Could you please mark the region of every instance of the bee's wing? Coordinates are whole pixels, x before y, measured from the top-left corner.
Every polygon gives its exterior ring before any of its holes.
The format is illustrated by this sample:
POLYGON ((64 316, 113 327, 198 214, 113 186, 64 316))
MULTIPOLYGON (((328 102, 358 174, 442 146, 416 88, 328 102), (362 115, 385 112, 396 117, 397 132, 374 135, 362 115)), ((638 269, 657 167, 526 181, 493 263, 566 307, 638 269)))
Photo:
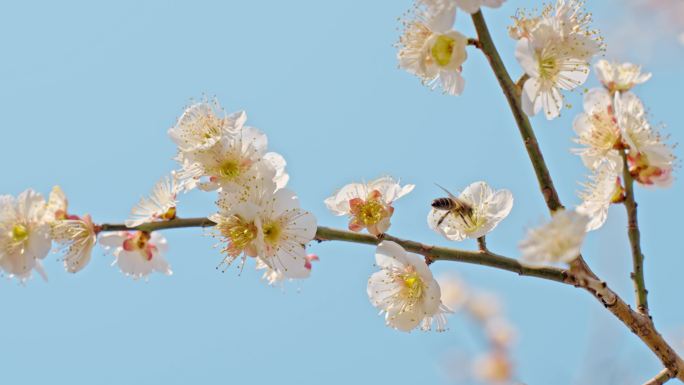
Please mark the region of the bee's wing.
POLYGON ((440 185, 436 183, 434 184, 437 186, 447 193, 450 198, 458 199, 457 197, 445 188, 440 185))

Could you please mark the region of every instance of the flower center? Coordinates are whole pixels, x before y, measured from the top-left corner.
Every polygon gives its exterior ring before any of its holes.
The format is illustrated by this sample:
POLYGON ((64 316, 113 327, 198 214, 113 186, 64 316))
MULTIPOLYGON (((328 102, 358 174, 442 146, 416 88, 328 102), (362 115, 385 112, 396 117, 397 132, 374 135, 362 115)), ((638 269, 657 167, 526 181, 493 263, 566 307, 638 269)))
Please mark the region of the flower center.
POLYGON ((241 171, 240 163, 234 160, 228 160, 221 165, 219 171, 220 176, 226 178, 231 179, 231 180, 236 178, 240 175, 241 171))
POLYGON ((400 275, 400 278, 403 282, 404 287, 403 292, 404 297, 410 301, 417 301, 422 297, 423 293, 424 285, 423 281, 418 274, 414 271, 410 271, 400 275))
POLYGON ((592 143, 595 147, 608 150, 613 149, 620 139, 619 129, 614 122, 612 117, 608 114, 605 113, 593 115, 591 119, 594 126, 594 129, 592 133, 592 143))
POLYGON ((539 74, 541 79, 550 80, 555 78, 559 70, 557 61, 554 56, 544 56, 542 55, 539 59, 539 74))
POLYGON ((22 242, 28 238, 29 234, 28 230, 24 225, 20 224, 15 224, 12 229, 12 237, 15 242, 22 242))
POLYGON ((215 138, 219 136, 221 132, 222 119, 217 117, 212 114, 205 116, 200 116, 193 130, 201 139, 204 144, 215 138))
POLYGON ((235 250, 242 250, 248 246, 257 236, 257 227, 252 223, 246 221, 237 215, 234 215, 226 222, 220 226, 220 230, 223 234, 225 236, 230 239, 230 242, 235 250))
POLYGON ((267 223, 263 227, 263 233, 265 241, 269 244, 273 245, 277 244, 280 239, 282 232, 282 224, 276 221, 267 223))
POLYGON ((367 226, 376 224, 382 220, 385 216, 385 209, 384 205, 375 199, 369 199, 359 206, 357 217, 361 223, 367 226))
POLYGON ((157 249, 153 244, 149 243, 151 237, 150 233, 142 231, 138 231, 134 233, 129 233, 128 237, 123 243, 123 249, 127 251, 137 251, 144 259, 148 261, 152 259, 154 255, 153 252, 157 249))
POLYGON ((434 59, 439 66, 443 67, 447 66, 450 62, 452 57, 455 45, 455 39, 446 35, 441 35, 437 37, 437 38, 431 49, 431 54, 434 59))

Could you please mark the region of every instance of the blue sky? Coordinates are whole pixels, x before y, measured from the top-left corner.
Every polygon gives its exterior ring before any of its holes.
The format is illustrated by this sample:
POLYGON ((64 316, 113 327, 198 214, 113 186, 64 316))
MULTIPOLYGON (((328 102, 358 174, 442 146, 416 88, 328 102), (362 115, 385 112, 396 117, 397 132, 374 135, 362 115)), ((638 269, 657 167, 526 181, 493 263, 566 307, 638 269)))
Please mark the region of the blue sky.
MULTIPOLYGON (((328 213, 322 201, 344 183, 390 174, 418 187, 397 203, 391 234, 432 243, 449 244, 426 227, 430 200, 440 194, 434 182, 458 191, 477 179, 512 191, 516 200, 511 214, 488 239, 491 250, 514 257, 524 231, 548 215, 505 100, 483 56, 473 49, 464 67, 466 90, 462 97, 449 97, 422 87, 417 79, 397 68, 393 44, 399 35, 397 18, 410 6, 410 1, 287 1, 14 2, 0 5, 0 84, 2 193, 17 194, 30 186, 46 194, 55 183, 64 187, 74 212, 92 214, 96 222, 122 222, 133 204, 173 167, 174 145, 165 134, 191 98, 216 95, 227 110, 246 109, 250 124, 268 133, 271 149, 286 156, 292 187, 323 225, 345 227, 347 222, 328 213)), ((309 281, 287 284, 283 290, 266 286, 254 270, 218 272, 215 268, 221 259, 213 240, 198 229, 167 231, 173 277, 154 276, 147 282, 134 282, 110 266, 112 258, 97 249, 89 267, 75 276, 65 273, 55 255, 47 259, 48 284, 35 277, 26 286, 0 279, 0 296, 5 310, 0 365, 7 383, 137 384, 236 383, 337 384, 360 383, 449 383, 443 367, 447 351, 477 352, 478 340, 469 324, 456 317, 447 333, 402 333, 388 329, 368 301, 364 285, 373 268, 373 247, 332 243, 312 246, 321 259, 309 281)), ((529 384, 587 384, 642 383, 662 368, 649 351, 591 297, 573 288, 480 267, 442 262, 432 265, 435 272, 456 272, 473 286, 499 294, 520 336, 513 353, 519 378, 529 384)), ((668 190, 638 189, 648 287, 655 322, 679 349, 684 339, 684 313, 679 303, 684 284, 677 273, 683 270, 681 180, 668 190)), ((620 40, 619 20, 632 20, 611 0, 589 5, 598 26, 607 34, 609 58, 639 60, 655 77, 637 90, 657 122, 666 122, 673 143, 682 141, 681 96, 683 47, 665 43, 644 54, 620 40)), ((575 107, 551 123, 538 116, 532 121, 563 201, 570 206, 586 174, 579 159, 568 151, 573 145, 571 123, 581 104, 581 92, 568 96, 575 107)), ((607 225, 590 235, 583 251, 591 265, 627 299, 632 300, 624 208, 612 207, 607 225)), ((510 0, 502 9, 485 11, 493 36, 514 78, 521 74, 505 29, 517 6, 535 6, 536 2, 510 0)), ((211 214, 215 195, 194 192, 183 196, 178 215, 189 217, 211 214)), ((461 13, 456 28, 472 36, 470 21, 461 13)), ((644 22, 632 28, 647 32, 655 26, 644 22)))

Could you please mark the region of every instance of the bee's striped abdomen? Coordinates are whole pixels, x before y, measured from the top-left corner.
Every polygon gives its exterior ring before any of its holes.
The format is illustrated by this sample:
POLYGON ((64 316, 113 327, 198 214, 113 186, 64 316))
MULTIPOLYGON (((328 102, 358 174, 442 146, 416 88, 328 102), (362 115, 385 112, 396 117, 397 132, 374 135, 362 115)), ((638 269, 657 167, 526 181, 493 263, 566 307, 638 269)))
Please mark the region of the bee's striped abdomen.
POLYGON ((445 198, 440 198, 434 199, 432 203, 432 207, 439 210, 452 210, 454 207, 454 201, 450 198, 443 197, 445 198))

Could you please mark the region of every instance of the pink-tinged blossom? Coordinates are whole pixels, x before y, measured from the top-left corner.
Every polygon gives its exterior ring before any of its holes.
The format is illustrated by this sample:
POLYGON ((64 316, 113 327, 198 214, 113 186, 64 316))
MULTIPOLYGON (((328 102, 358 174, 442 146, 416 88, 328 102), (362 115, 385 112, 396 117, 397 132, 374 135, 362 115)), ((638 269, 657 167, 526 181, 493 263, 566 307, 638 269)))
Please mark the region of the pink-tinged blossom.
POLYGON ((332 213, 338 216, 346 215, 350 217, 349 229, 356 232, 366 229, 372 234, 377 236, 387 231, 391 224, 390 220, 394 211, 393 202, 411 192, 415 186, 411 184, 402 186, 388 175, 367 183, 354 183, 346 185, 325 200, 325 204, 332 213))
POLYGON ((101 235, 99 241, 101 246, 114 255, 115 260, 111 265, 117 265, 122 273, 135 279, 146 278, 152 273, 156 272, 168 275, 172 274, 170 267, 164 256, 168 249, 166 239, 158 232, 149 233, 140 231, 130 232, 123 231, 105 234, 101 235))

